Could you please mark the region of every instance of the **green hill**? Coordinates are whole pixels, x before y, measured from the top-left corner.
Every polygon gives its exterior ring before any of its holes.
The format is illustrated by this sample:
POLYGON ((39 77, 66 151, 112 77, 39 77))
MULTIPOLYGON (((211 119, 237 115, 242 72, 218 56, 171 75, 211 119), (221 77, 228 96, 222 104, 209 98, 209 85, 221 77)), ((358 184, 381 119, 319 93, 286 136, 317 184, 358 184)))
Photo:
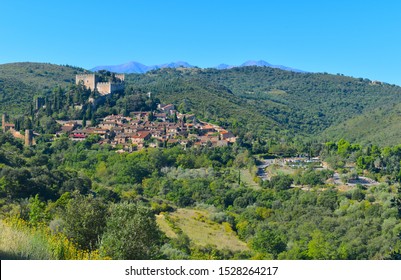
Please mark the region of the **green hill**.
POLYGON ((128 75, 127 80, 129 84, 137 90, 150 91, 164 102, 187 105, 189 109, 208 119, 230 127, 234 130, 237 125, 246 128, 246 132, 264 135, 271 135, 273 131, 278 131, 282 134, 299 135, 315 137, 321 134, 324 130, 360 115, 368 114, 380 106, 384 110, 389 110, 401 102, 401 87, 387 84, 375 85, 370 81, 366 79, 318 73, 298 73, 265 67, 243 67, 226 70, 204 69, 165 69, 151 72, 144 75, 128 75))
POLYGON ((75 82, 75 75, 84 71, 84 69, 68 66, 62 66, 50 64, 24 62, 26 63, 13 63, 0 65, 0 112, 7 112, 12 115, 19 114, 26 112, 35 95, 42 94, 50 91, 54 88, 60 86, 64 87, 75 82))
MULTIPOLYGON (((164 69, 152 71, 145 74, 126 74, 126 96, 139 93, 145 94, 149 92, 163 103, 174 103, 180 111, 191 112, 205 120, 227 127, 235 133, 252 139, 286 135, 316 138, 328 137, 332 138, 345 137, 360 142, 385 143, 396 143, 397 135, 397 113, 395 109, 401 102, 401 87, 387 84, 373 84, 369 79, 347 77, 342 75, 333 75, 322 73, 299 73, 266 67, 254 67, 250 66, 225 70, 207 69, 164 69), (373 125, 378 125, 376 130, 369 129, 373 125)), ((66 87, 74 82, 75 74, 85 72, 80 68, 38 63, 14 63, 0 65, 0 110, 15 115, 25 113, 35 95, 50 92, 57 86, 66 87)), ((115 102, 117 111, 121 112, 126 99, 115 102)), ((111 107, 102 112, 112 111, 111 107)), ((119 95, 116 99, 125 97, 119 95)))
POLYGON ((401 102, 401 88, 393 85, 373 85, 369 80, 360 78, 358 79, 344 76, 319 73, 297 73, 270 68, 250 67, 244 67, 219 72, 212 71, 208 78, 217 81, 230 89, 236 95, 248 99, 256 100, 255 105, 263 111, 265 115, 269 116, 283 124, 287 125, 289 129, 298 133, 316 134, 333 125, 381 106, 384 107, 401 102))
POLYGON ((342 138, 352 142, 358 142, 362 144, 375 144, 380 146, 393 145, 397 145, 401 144, 401 104, 399 103, 392 106, 380 107, 364 114, 350 119, 338 125, 330 127, 322 133, 321 139, 338 140, 342 138))
POLYGON ((280 123, 275 120, 270 116, 265 115, 263 110, 255 108, 255 101, 233 94, 229 88, 216 82, 211 81, 202 76, 203 70, 195 69, 182 69, 180 70, 168 69, 151 72, 147 74, 133 74, 126 77, 128 87, 132 87, 135 92, 150 92, 164 103, 172 103, 178 106, 178 109, 193 113, 205 120, 219 124, 229 128, 236 132, 240 131, 244 133, 250 132, 264 135, 275 127, 279 127, 280 123))

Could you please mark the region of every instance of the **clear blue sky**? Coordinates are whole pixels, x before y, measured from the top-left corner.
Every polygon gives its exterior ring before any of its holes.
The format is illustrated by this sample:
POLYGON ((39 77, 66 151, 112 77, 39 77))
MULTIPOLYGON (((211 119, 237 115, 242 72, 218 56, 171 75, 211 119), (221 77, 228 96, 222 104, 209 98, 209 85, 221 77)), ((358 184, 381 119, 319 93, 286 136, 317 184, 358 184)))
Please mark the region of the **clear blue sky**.
POLYGON ((313 72, 340 73, 356 77, 362 77, 401 85, 401 0, 372 1, 368 0, 259 0, 228 1, 210 0, 141 0, 87 1, 83 0, 53 1, 38 0, 34 1, 3 0, 0 6, 0 63, 28 61, 67 64, 89 68, 99 65, 119 64, 134 60, 149 65, 182 60, 201 67, 210 67, 223 63, 237 65, 247 60, 264 60, 273 64, 278 64, 313 72))

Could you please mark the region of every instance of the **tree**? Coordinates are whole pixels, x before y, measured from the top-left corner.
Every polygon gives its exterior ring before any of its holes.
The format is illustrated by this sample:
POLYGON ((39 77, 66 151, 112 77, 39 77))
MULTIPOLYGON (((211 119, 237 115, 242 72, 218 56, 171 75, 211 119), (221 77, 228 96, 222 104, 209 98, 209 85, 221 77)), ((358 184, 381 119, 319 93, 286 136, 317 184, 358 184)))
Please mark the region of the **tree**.
POLYGON ((45 210, 46 209, 46 205, 44 202, 40 201, 39 196, 37 193, 35 197, 30 199, 29 208, 29 214, 30 222, 32 225, 36 225, 40 223, 45 221, 47 217, 47 214, 45 210))
POLYGON ((86 117, 84 114, 82 121, 82 127, 85 128, 86 126, 86 117))
POLYGON ((92 182, 91 181, 88 177, 81 177, 75 176, 70 178, 63 181, 61 187, 59 191, 61 193, 77 191, 81 194, 87 194, 89 191, 91 187, 92 182))
POLYGON ((156 223, 154 215, 149 209, 132 203, 112 204, 110 211, 110 217, 108 218, 105 232, 102 238, 100 250, 101 254, 105 257, 107 256, 112 258, 121 260, 126 259, 130 260, 147 259, 157 259, 162 235, 156 223))
POLYGON ((97 122, 96 121, 95 116, 96 115, 92 114, 91 121, 91 125, 92 127, 96 126, 97 122))
POLYGON ((321 231, 317 230, 315 230, 312 234, 312 238, 311 240, 308 244, 308 250, 307 255, 311 258, 317 260, 326 260, 335 258, 335 250, 334 245, 327 241, 326 238, 321 231))
POLYGON ((129 115, 129 113, 127 107, 127 103, 124 103, 123 115, 124 117, 128 117, 129 115))
POLYGON ((148 121, 152 122, 153 121, 155 120, 155 115, 154 117, 153 111, 150 111, 149 115, 148 116, 148 121))
POLYGON ((70 200, 66 208, 63 218, 65 222, 65 232, 67 236, 77 243, 78 246, 83 249, 90 249, 92 250, 97 248, 101 236, 105 228, 106 222, 107 205, 102 200, 89 196, 78 195, 76 198, 70 200))
POLYGON ((250 242, 251 248, 256 251, 265 255, 272 254, 274 258, 277 258, 278 254, 286 250, 286 244, 281 236, 272 231, 274 230, 262 225, 257 231, 255 235, 250 242))
POLYGON ((347 141, 343 139, 340 139, 337 144, 337 153, 341 156, 345 157, 349 156, 349 153, 351 149, 351 144, 347 141))
POLYGON ((270 188, 274 188, 277 190, 286 190, 290 188, 293 182, 293 179, 288 175, 276 175, 271 178, 270 181, 265 181, 267 182, 266 185, 270 188))

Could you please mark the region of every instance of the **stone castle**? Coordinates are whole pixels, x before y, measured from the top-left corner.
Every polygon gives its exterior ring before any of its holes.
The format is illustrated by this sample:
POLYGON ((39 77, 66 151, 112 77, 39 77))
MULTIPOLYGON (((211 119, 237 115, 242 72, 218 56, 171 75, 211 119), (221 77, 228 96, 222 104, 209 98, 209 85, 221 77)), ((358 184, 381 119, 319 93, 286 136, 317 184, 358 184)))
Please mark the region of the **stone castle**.
POLYGON ((103 96, 106 95, 111 94, 118 91, 124 90, 124 86, 125 86, 124 82, 125 76, 124 74, 115 74, 113 77, 113 81, 106 82, 102 82, 99 76, 95 74, 82 74, 80 75, 76 75, 76 84, 79 84, 81 81, 85 87, 93 91, 96 89, 99 93, 99 94, 103 96))

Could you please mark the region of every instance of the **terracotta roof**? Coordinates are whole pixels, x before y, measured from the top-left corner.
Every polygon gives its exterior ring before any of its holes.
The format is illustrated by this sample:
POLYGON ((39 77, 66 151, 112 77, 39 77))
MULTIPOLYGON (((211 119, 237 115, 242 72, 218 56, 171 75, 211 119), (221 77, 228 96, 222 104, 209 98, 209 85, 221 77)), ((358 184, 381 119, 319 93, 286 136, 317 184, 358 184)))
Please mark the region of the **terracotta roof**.
POLYGON ((83 134, 75 133, 71 135, 73 136, 71 137, 76 138, 85 138, 87 137, 83 134))
POLYGON ((137 135, 132 136, 132 138, 137 138, 135 139, 141 138, 145 138, 150 135, 150 132, 146 131, 140 131, 142 132, 138 132, 137 135))

